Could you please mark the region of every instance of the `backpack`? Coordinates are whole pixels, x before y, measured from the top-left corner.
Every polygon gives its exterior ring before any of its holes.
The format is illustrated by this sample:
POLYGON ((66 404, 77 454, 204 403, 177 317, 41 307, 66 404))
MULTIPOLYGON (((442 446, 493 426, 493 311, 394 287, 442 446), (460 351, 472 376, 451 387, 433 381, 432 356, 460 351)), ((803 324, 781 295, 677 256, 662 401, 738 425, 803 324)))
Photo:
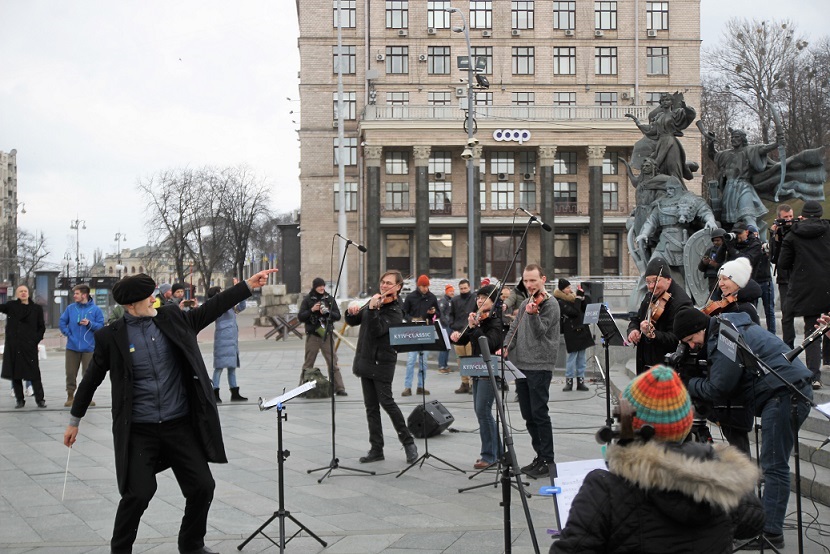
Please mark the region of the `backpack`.
POLYGON ((333 388, 330 382, 322 373, 320 369, 316 368, 303 370, 302 384, 306 383, 310 381, 315 381, 317 384, 315 388, 311 389, 302 395, 304 398, 311 399, 329 398, 332 396, 333 388))

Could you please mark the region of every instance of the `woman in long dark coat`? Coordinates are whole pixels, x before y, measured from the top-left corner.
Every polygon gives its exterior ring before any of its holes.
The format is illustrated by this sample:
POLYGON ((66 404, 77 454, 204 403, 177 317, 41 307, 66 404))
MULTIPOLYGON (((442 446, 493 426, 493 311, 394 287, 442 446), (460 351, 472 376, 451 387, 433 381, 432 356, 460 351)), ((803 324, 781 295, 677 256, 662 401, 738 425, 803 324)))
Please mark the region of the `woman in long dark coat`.
POLYGON ((6 314, 7 318, 5 334, 5 345, 2 366, 2 378, 11 380, 16 398, 16 408, 23 408, 25 404, 23 386, 23 380, 31 381, 38 408, 46 408, 38 359, 38 345, 43 338, 45 331, 45 323, 42 307, 30 301, 28 286, 21 285, 16 288, 16 299, 0 305, 0 313, 6 314))
POLYGON ((562 332, 564 335, 567 355, 566 376, 566 383, 563 391, 572 391, 575 377, 577 384, 576 391, 589 391, 584 381, 586 365, 586 350, 595 344, 589 325, 583 324, 585 308, 590 301, 581 289, 574 293, 569 281, 560 278, 554 295, 560 306, 562 332))

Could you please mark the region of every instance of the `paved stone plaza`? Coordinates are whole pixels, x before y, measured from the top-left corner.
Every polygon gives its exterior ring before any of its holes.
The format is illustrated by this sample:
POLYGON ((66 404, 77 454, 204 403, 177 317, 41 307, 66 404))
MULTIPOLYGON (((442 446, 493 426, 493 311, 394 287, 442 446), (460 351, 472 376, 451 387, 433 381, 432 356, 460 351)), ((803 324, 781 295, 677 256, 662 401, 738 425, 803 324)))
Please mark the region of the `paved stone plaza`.
MULTIPOLYGON (((323 472, 308 474, 307 470, 328 465, 331 458, 330 401, 297 399, 287 405, 288 420, 284 422, 284 447, 291 452, 285 464, 285 509, 329 544, 325 552, 342 553, 402 552, 493 553, 505 551, 500 489, 491 486, 458 494, 458 488, 495 481, 491 471, 468 481, 479 452, 479 438, 470 395, 455 395, 459 374, 439 375, 432 359, 425 386, 456 418, 452 430, 429 440, 430 453, 468 471, 465 475, 448 468, 434 458, 396 478, 396 473, 405 467, 404 454, 384 413, 387 460, 364 467, 356 461, 370 447, 358 381, 350 372, 352 352, 342 345, 340 355, 349 397, 337 397, 337 455, 343 465, 376 471, 377 476, 365 476, 340 469, 320 484, 316 483, 323 472)), ((81 426, 79 438, 71 453, 65 498, 61 501, 68 450, 61 443, 69 412, 63 405, 63 352, 54 347, 59 341, 54 337, 48 359, 41 364, 48 408, 41 411, 30 398, 23 410, 16 410, 6 388, 0 398, 0 551, 7 553, 106 553, 118 498, 112 448, 109 384, 104 382, 81 426)), ((284 342, 265 341, 250 325, 250 320, 241 318, 241 366, 238 375, 241 393, 250 398, 247 403, 229 403, 227 385, 223 380, 220 413, 230 463, 212 466, 217 485, 205 544, 223 553, 231 552, 277 510, 276 418, 274 411, 260 412, 255 399, 270 398, 296 386, 303 357, 303 343, 295 337, 284 342)), ((558 462, 601 457, 593 434, 605 421, 604 390, 592 382, 590 392, 563 393, 561 370, 551 386, 551 405, 558 462)), ((174 552, 184 502, 170 470, 159 475, 159 489, 144 517, 134 552, 160 554, 174 552)), ((528 504, 542 553, 552 542, 546 530, 555 526, 551 499, 534 494, 543 482, 530 479, 528 504)), ((512 391, 506 404, 521 465, 530 462, 533 453, 512 391)), ((513 490, 511 532, 515 552, 533 552, 518 492, 513 490)), ((305 532, 287 544, 287 551, 309 553, 325 550, 305 532)), ((244 547, 244 552, 278 551, 274 545, 260 535, 244 547)), ((211 328, 200 334, 208 368, 212 359, 211 328)), ((785 552, 796 552, 795 517, 791 514, 785 552)), ((404 414, 408 416, 421 398, 399 399, 404 414)), ((812 520, 818 509, 808 500, 804 500, 805 524, 812 520)), ((828 524, 830 511, 819 504, 819 521, 828 524)), ((822 552, 826 549, 807 540, 805 552, 822 552)), ((265 530, 272 538, 280 535, 276 520, 265 530)), ((807 536, 830 545, 830 541, 811 529, 807 536)), ((402 363, 393 390, 400 394, 403 368, 402 363)), ((611 373, 615 382, 626 382, 622 370, 611 373)), ((802 474, 811 476, 811 464, 803 463, 802 474)), ((287 521, 288 536, 298 528, 287 521)), ((424 452, 424 440, 419 439, 419 454, 424 452)))

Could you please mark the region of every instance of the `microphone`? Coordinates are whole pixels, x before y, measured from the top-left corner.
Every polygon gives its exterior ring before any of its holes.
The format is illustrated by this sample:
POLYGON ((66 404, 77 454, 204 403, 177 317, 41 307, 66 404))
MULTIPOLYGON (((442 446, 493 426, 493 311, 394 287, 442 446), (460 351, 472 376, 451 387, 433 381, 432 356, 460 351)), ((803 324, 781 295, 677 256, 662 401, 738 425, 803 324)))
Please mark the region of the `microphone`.
POLYGON ((830 443, 830 437, 829 437, 824 440, 824 441, 820 446, 816 448, 816 451, 820 450, 826 445, 829 443, 830 443))
POLYGON ((531 218, 531 221, 535 221, 539 222, 543 229, 548 232, 551 232, 552 230, 551 226, 545 223, 538 217, 527 210, 521 207, 517 208, 523 212, 531 218))
POLYGON ((348 238, 339 234, 340 233, 335 233, 335 237, 336 236, 344 240, 345 240, 347 245, 352 244, 354 244, 358 249, 360 251, 364 253, 367 252, 367 248, 364 246, 355 242, 348 238))

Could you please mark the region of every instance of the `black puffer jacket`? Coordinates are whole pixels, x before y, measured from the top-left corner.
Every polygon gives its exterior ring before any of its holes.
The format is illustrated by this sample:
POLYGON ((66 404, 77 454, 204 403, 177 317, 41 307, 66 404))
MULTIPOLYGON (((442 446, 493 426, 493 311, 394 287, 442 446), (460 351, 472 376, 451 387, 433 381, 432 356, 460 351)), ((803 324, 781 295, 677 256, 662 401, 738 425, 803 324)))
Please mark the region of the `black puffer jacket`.
POLYGON ((795 316, 808 316, 830 311, 830 279, 826 278, 830 270, 830 221, 813 218, 809 218, 795 223, 783 240, 778 261, 778 269, 791 270, 789 293, 790 308, 795 316))
POLYGON ((583 324, 585 310, 585 306, 590 303, 590 298, 586 296, 582 297, 567 293, 555 288, 554 295, 560 306, 561 322, 561 328, 565 338, 566 351, 570 353, 584 350, 594 345, 594 339, 590 329, 590 325, 583 324))
POLYGON ((560 538, 550 548, 550 553, 618 553, 659 554, 700 553, 715 554, 732 552, 732 538, 748 538, 756 535, 762 530, 764 521, 763 509, 753 490, 760 472, 750 459, 733 447, 714 448, 696 443, 673 445, 653 441, 647 443, 635 442, 626 446, 612 445, 607 450, 609 471, 595 470, 589 473, 573 502, 567 523, 560 538))
POLYGON ((734 246, 737 253, 737 257, 746 257, 750 262, 752 270, 751 278, 756 279, 758 268, 761 263, 763 254, 761 240, 754 236, 750 236, 745 242, 736 242, 734 246))
POLYGON ((345 317, 346 323, 351 326, 360 326, 358 342, 353 360, 353 372, 357 377, 373 379, 384 382, 393 382, 395 367, 397 360, 397 352, 389 343, 389 327, 403 323, 403 314, 400 301, 394 300, 382 305, 380 309, 363 309, 354 315, 347 313, 345 317))
POLYGON ((316 332, 321 326, 325 327, 330 317, 333 322, 341 320, 341 314, 339 308, 335 299, 331 297, 328 293, 318 294, 314 288, 309 293, 303 300, 299 309, 298 315, 298 319, 305 324, 305 330, 306 336, 316 332), (329 313, 324 315, 319 311, 316 312, 312 311, 313 306, 322 300, 325 301, 326 306, 329 308, 329 313))

